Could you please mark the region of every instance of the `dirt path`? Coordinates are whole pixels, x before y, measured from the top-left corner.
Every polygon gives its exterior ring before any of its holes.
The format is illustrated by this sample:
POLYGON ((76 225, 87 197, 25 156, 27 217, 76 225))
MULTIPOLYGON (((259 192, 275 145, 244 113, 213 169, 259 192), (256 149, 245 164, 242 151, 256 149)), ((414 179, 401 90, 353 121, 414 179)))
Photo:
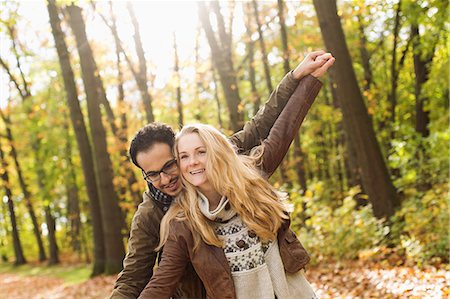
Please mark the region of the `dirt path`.
MULTIPOLYGON (((316 291, 319 298, 410 298, 450 298, 450 271, 431 267, 422 270, 412 267, 391 267, 374 264, 369 265, 362 262, 347 263, 342 264, 337 263, 308 268, 306 275, 316 291)), ((0 298, 70 299, 107 298, 111 291, 115 280, 115 276, 107 276, 97 277, 76 285, 64 285, 63 280, 49 277, 35 276, 26 277, 9 274, 0 274, 0 298)))

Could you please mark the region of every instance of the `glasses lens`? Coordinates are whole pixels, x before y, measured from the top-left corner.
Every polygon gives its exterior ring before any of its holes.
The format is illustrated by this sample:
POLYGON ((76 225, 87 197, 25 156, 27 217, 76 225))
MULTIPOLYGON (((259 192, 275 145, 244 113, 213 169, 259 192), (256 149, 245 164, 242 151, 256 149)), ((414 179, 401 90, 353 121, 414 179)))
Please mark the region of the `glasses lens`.
POLYGON ((160 175, 155 173, 147 174, 144 172, 143 173, 144 180, 145 180, 150 183, 152 183, 159 180, 160 179, 160 175))
POLYGON ((170 174, 174 172, 177 168, 177 163, 176 163, 177 161, 175 159, 173 160, 166 165, 162 171, 168 174, 170 174))

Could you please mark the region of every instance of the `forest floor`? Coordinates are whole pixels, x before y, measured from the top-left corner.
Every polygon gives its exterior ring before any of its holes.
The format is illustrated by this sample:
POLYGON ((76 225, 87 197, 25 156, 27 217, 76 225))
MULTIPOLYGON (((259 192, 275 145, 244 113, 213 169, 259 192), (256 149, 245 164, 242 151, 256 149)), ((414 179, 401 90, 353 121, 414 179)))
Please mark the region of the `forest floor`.
MULTIPOLYGON (((383 263, 377 263, 366 261, 345 261, 347 262, 324 263, 307 269, 306 275, 316 291, 319 298, 450 298, 450 270, 448 265, 437 268, 430 266, 419 268, 412 266, 399 266, 393 267, 383 263)), ((102 276, 90 279, 89 274, 90 268, 86 266, 71 266, 41 267, 23 266, 16 268, 0 265, 0 298, 39 298, 43 299, 54 298, 107 298, 113 287, 116 276, 102 276)))

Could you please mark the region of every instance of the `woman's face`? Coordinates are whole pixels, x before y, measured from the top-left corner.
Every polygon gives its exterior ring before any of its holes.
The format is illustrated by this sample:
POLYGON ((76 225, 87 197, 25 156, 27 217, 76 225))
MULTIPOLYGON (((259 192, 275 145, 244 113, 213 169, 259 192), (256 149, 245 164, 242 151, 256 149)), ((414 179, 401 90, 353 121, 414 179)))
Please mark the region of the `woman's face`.
POLYGON ((209 189, 210 185, 206 174, 207 152, 205 145, 197 133, 189 133, 179 138, 177 147, 179 160, 179 165, 182 175, 188 182, 197 187, 202 191, 202 189, 209 189))

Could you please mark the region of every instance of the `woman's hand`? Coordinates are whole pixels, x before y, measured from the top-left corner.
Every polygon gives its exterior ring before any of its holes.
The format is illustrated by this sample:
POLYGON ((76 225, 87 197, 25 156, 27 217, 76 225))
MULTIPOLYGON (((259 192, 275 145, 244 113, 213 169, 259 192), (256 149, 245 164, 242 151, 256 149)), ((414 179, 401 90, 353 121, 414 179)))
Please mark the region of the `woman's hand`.
POLYGON ((294 69, 293 74, 294 78, 298 80, 309 74, 313 75, 314 77, 318 78, 324 74, 327 70, 327 69, 333 65, 335 59, 330 53, 326 53, 322 50, 320 50, 309 53, 299 65, 294 69))

